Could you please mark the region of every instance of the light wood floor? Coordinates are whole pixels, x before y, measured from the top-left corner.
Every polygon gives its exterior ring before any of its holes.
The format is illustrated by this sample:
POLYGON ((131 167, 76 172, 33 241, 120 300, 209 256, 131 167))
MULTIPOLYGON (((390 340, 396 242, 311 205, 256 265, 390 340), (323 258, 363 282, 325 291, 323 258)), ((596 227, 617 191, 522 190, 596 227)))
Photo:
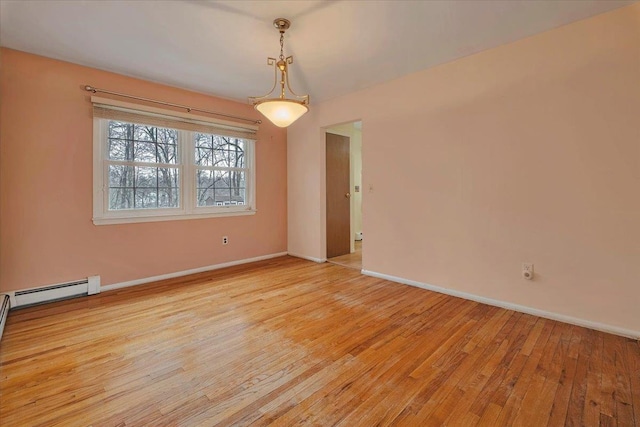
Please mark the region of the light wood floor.
POLYGON ((327 259, 329 262, 335 264, 340 265, 345 267, 357 269, 358 271, 362 270, 362 241, 355 241, 355 252, 327 259))
POLYGON ((386 425, 590 426, 605 425, 631 426, 640 424, 640 351, 639 342, 360 275, 356 270, 284 257, 277 259, 10 312, 0 350, 0 424, 4 426, 109 426, 318 425, 363 426, 386 425))

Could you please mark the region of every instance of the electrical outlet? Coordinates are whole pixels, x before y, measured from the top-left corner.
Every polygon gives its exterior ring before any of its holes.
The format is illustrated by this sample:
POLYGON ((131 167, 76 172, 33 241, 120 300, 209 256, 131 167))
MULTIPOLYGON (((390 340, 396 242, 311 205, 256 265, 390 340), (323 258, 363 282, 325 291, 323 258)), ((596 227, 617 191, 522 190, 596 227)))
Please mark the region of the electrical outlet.
POLYGON ((228 236, 223 236, 222 239, 222 243, 223 245, 227 245, 229 240, 228 241, 228 236))
POLYGON ((524 279, 529 280, 533 279, 534 271, 534 265, 531 263, 522 263, 522 275, 524 279))

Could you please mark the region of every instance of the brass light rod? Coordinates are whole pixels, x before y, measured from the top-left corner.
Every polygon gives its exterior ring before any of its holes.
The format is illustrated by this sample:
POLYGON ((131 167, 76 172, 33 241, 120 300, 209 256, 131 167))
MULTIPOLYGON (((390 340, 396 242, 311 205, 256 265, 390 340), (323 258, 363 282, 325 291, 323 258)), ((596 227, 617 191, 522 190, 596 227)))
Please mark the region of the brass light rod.
POLYGON ((211 111, 182 105, 140 97, 120 93, 97 88, 92 86, 87 85, 83 88, 88 92, 97 93, 103 93, 136 100, 183 109, 189 112, 195 111, 228 118, 249 122, 257 125, 262 123, 262 120, 257 120, 211 111))

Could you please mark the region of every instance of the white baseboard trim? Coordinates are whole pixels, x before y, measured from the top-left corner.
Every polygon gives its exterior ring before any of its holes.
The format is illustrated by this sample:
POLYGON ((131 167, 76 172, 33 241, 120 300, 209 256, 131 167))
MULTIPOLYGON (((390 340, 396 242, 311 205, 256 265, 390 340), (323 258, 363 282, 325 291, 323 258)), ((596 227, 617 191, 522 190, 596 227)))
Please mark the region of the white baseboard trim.
POLYGON ((287 252, 280 252, 251 258, 232 261, 225 263, 218 264, 181 271, 155 276, 118 283, 102 286, 100 287, 101 291, 109 291, 134 286, 157 281, 179 277, 197 273, 215 270, 233 266, 255 262, 270 259, 287 255, 287 252))
POLYGON ((290 252, 288 252, 288 255, 299 258, 304 259, 318 263, 323 263, 327 261, 327 259, 325 258, 319 258, 313 257, 297 254, 290 252))
POLYGON ((635 339, 640 339, 640 331, 637 331, 583 319, 546 311, 530 307, 498 300, 428 284, 363 269, 362 274, 391 281, 416 287, 435 292, 465 299, 485 304, 519 312, 545 318, 617 335, 635 339))

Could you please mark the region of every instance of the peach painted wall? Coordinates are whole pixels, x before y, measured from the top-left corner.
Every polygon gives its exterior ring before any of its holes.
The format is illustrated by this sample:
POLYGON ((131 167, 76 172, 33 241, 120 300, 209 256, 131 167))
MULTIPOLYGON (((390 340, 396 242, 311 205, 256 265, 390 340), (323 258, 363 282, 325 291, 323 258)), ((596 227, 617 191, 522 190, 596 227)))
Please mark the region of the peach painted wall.
POLYGON ((258 114, 248 105, 7 49, 1 49, 0 81, 0 292, 62 282, 99 274, 104 285, 286 251, 286 183, 286 132, 267 123, 260 126, 256 148, 257 178, 257 215, 249 216, 98 226, 92 224, 92 110, 89 94, 80 88, 87 84, 119 92, 258 119, 258 114), (229 236, 230 243, 223 247, 220 240, 223 235, 229 236))
POLYGON ((640 332, 640 4, 635 4, 352 94, 314 106, 310 113, 288 129, 289 252, 320 259, 325 258, 324 181, 324 127, 363 118, 363 229, 367 231, 363 246, 363 269, 620 328, 640 332), (522 261, 535 263, 536 280, 529 282, 520 277, 522 261))

